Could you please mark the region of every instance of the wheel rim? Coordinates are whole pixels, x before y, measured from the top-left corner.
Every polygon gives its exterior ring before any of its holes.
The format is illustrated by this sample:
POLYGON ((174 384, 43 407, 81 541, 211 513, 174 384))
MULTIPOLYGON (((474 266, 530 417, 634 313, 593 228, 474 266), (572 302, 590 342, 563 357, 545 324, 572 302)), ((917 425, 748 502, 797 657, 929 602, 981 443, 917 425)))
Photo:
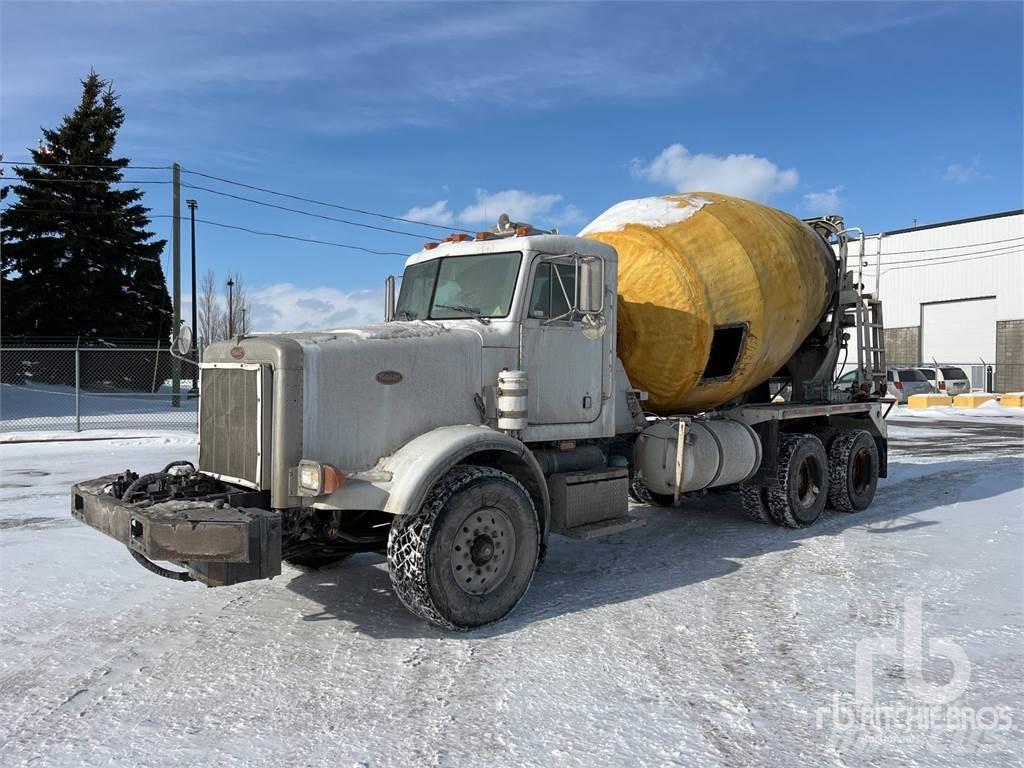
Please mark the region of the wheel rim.
POLYGON ((854 492, 859 495, 864 494, 868 489, 870 485, 872 473, 872 459, 870 450, 866 447, 858 450, 853 457, 851 469, 851 485, 854 492))
POLYGON ((501 585, 511 570, 516 550, 516 540, 515 531, 511 521, 503 510, 493 507, 486 507, 468 514, 460 524, 450 555, 452 573, 460 589, 470 595, 481 595, 486 594, 501 585))
POLYGON ((822 481, 822 472, 818 464, 811 459, 807 459, 800 464, 797 489, 799 502, 802 508, 807 509, 814 505, 820 493, 822 481))

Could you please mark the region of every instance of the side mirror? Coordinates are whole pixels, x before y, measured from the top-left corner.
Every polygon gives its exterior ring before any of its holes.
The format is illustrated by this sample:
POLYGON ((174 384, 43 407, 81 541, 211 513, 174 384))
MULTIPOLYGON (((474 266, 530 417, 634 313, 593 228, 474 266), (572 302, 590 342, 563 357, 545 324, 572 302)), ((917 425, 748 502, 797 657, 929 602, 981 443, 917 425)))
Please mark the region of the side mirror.
POLYGON ((193 333, 191 328, 187 325, 182 324, 179 328, 178 333, 172 341, 172 347, 177 354, 183 357, 188 356, 192 348, 193 340, 193 333))
POLYGON ((600 314, 604 309, 604 261, 601 257, 577 255, 575 258, 578 278, 577 283, 577 293, 576 310, 585 315, 600 314))
POLYGON ((384 318, 385 322, 390 322, 395 319, 396 301, 396 280, 394 275, 390 275, 386 277, 385 286, 385 291, 384 295, 385 301, 385 307, 384 318))

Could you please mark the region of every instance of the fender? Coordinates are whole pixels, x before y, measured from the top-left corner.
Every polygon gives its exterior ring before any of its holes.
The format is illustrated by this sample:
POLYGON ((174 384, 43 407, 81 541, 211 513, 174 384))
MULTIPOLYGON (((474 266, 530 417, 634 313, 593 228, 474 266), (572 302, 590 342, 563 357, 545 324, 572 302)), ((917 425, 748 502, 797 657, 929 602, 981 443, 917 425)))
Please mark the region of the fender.
POLYGON ((454 466, 479 453, 486 453, 488 460, 479 463, 495 466, 494 457, 507 453, 509 462, 518 468, 513 474, 527 487, 539 515, 542 528, 542 539, 546 541, 550 518, 550 501, 546 481, 536 458, 523 442, 504 433, 479 425, 460 425, 440 427, 417 436, 393 454, 381 459, 371 471, 355 472, 343 486, 329 496, 318 499, 312 506, 323 509, 378 509, 394 515, 405 514, 420 507, 434 484, 454 466))

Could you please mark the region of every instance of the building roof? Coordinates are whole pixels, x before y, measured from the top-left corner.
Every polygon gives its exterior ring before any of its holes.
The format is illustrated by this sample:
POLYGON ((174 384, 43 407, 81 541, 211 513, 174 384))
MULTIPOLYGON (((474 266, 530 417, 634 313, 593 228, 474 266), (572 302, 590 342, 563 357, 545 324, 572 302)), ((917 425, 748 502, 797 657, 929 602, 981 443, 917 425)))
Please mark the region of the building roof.
POLYGON ((1024 214, 1024 209, 1012 210, 967 218, 944 221, 896 230, 890 230, 879 233, 875 233, 875 235, 881 234, 886 236, 913 232, 942 227, 975 222, 1005 217, 1024 214))

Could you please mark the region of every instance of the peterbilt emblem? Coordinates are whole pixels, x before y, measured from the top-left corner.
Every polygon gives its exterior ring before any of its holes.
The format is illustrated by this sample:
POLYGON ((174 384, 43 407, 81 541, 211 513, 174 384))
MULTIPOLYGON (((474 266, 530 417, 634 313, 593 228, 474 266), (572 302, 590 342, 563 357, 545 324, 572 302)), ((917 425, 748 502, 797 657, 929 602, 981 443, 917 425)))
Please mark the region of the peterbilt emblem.
POLYGON ((385 370, 377 373, 375 378, 378 383, 385 385, 391 385, 396 384, 402 381, 403 375, 399 372, 392 370, 385 370))
POLYGON ((243 347, 236 346, 231 349, 230 352, 231 357, 237 360, 242 359, 245 355, 245 351, 243 347))

